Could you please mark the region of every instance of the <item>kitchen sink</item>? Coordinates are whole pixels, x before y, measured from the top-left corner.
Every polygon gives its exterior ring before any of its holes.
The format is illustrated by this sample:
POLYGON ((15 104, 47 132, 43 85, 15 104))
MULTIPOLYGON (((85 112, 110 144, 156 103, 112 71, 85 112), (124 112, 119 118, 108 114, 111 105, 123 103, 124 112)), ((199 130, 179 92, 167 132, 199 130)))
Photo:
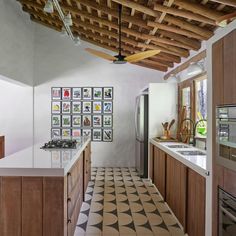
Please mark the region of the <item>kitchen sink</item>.
POLYGON ((182 155, 187 156, 203 156, 207 155, 203 152, 197 150, 194 150, 190 151, 176 151, 182 155))
POLYGON ((172 148, 190 148, 188 146, 179 144, 173 144, 171 145, 167 145, 167 147, 172 148))

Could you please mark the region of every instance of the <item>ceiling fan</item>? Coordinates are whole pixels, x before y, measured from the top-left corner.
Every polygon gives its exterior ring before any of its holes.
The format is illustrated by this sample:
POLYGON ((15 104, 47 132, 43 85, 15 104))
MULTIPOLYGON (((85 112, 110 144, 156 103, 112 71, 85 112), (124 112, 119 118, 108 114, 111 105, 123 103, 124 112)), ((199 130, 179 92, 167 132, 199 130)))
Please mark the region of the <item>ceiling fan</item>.
POLYGON ((219 18, 216 22, 217 25, 221 27, 226 27, 227 23, 231 20, 232 20, 236 19, 236 12, 232 12, 234 13, 227 14, 219 18))
POLYGON ((90 48, 86 48, 85 50, 90 53, 98 57, 111 61, 115 64, 124 64, 128 62, 131 63, 137 62, 146 58, 148 58, 160 53, 162 51, 158 50, 149 50, 131 55, 130 56, 126 56, 122 55, 122 51, 121 42, 122 44, 121 37, 121 23, 122 6, 123 5, 119 4, 119 17, 118 21, 119 25, 119 51, 118 55, 112 56, 106 53, 96 50, 90 48))

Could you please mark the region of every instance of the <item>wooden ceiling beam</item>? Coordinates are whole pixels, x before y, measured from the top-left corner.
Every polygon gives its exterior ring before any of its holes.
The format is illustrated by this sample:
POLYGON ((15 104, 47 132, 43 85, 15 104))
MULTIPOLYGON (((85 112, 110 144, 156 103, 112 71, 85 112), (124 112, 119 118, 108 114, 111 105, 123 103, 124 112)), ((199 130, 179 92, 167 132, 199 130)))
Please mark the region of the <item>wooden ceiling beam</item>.
POLYGON ((206 17, 202 16, 198 14, 193 13, 189 11, 177 9, 175 8, 169 7, 156 3, 155 2, 154 9, 155 10, 160 12, 164 12, 175 16, 179 16, 184 18, 193 20, 204 23, 216 26, 216 22, 213 20, 206 17))
POLYGON ((182 8, 193 12, 209 18, 215 21, 220 17, 224 14, 215 10, 210 9, 207 7, 198 3, 191 2, 188 0, 175 0, 174 3, 176 5, 182 8))
MULTIPOLYGON (((148 60, 143 60, 142 62, 132 63, 132 64, 145 67, 151 69, 157 70, 159 71, 166 72, 167 70, 167 66, 160 66, 158 63, 154 64, 148 60)), ((114 47, 107 45, 104 44, 96 41, 97 40, 86 38, 88 37, 82 36, 81 35, 81 40, 82 40, 102 48, 118 53, 118 49, 114 47)), ((60 32, 60 28, 59 28, 48 23, 46 23, 33 17, 31 17, 31 20, 37 23, 42 25, 53 29, 60 32)), ((124 52, 123 52, 124 54, 126 53, 124 52)))
MULTIPOLYGON (((113 40, 110 40, 107 35, 107 37, 101 36, 98 33, 97 35, 93 33, 92 29, 91 32, 85 30, 81 28, 82 29, 78 29, 74 27, 73 26, 73 31, 74 31, 80 34, 80 35, 82 34, 94 39, 99 40, 99 41, 107 43, 108 45, 112 45, 114 47, 118 48, 118 42, 113 40)), ((137 48, 128 46, 124 44, 122 45, 122 49, 123 49, 129 53, 129 54, 141 52, 137 48)), ((169 66, 167 65, 171 65, 172 68, 173 66, 173 65, 169 63, 162 62, 159 60, 156 60, 150 64, 154 65, 156 61, 156 65, 167 67, 169 66)), ((51 18, 47 16, 40 14, 40 17, 42 17, 42 19, 51 20, 51 18)), ((62 27, 62 23, 58 20, 52 20, 53 22, 58 24, 59 23, 62 27)), ((147 60, 146 58, 145 60, 147 60)))
MULTIPOLYGON (((136 10, 151 16, 158 18, 162 15, 160 13, 147 7, 137 3, 130 0, 111 0, 113 1, 121 4, 125 6, 130 8, 134 8, 136 10)), ((191 28, 187 23, 186 25, 186 21, 179 19, 178 18, 178 22, 181 22, 181 26, 179 27, 188 27, 188 31, 189 30, 197 34, 197 32, 201 32, 201 35, 205 37, 202 39, 207 39, 212 36, 207 37, 209 36, 207 35, 212 35, 212 32, 209 30, 205 28, 197 26, 191 24, 191 28)), ((179 26, 179 23, 173 23, 176 18, 171 16, 165 16, 164 21, 166 21, 172 24, 179 26), (170 21, 172 22, 169 22, 170 21)), ((154 20, 153 23, 155 22, 154 20)))
MULTIPOLYGON (((184 49, 179 48, 174 46, 168 45, 162 43, 156 42, 156 45, 159 46, 159 49, 164 52, 165 52, 178 56, 184 57, 188 57, 189 55, 189 51, 184 49)), ((81 13, 85 18, 88 17, 90 17, 90 20, 96 21, 96 22, 104 24, 108 26, 110 26, 115 29, 118 30, 118 26, 117 25, 106 20, 101 19, 98 17, 93 16, 87 13, 81 13), (87 16, 88 14, 89 16, 87 16)), ((146 36, 143 34, 130 29, 124 28, 126 29, 122 29, 123 32, 137 37, 141 39, 145 38, 146 36)), ((24 7, 23 6, 23 10, 26 11, 31 14, 39 15, 43 16, 46 14, 42 13, 39 13, 24 7)), ((156 38, 154 35, 153 37, 154 41, 156 38)), ((158 38, 157 39, 158 41, 158 38)))
MULTIPOLYGON (((101 5, 96 4, 93 0, 77 0, 77 2, 82 2, 80 3, 86 6, 89 6, 94 9, 96 10, 99 9, 105 13, 112 15, 112 17, 118 18, 118 14, 117 11, 109 9, 108 10, 106 6, 99 4, 101 5)), ((182 43, 183 45, 183 48, 185 48, 184 46, 187 45, 193 49, 193 50, 197 50, 201 47, 200 42, 186 37, 182 37, 181 35, 176 35, 172 34, 172 39, 182 43)), ((147 21, 143 20, 140 20, 140 18, 133 16, 129 16, 123 13, 122 16, 122 20, 126 22, 131 23, 134 25, 141 27, 150 31, 151 29, 152 31, 152 27, 147 26, 147 21)), ((165 32, 168 33, 168 31, 165 32)))
POLYGON ((201 42, 199 42, 199 41, 195 39, 191 39, 186 36, 185 36, 178 34, 172 32, 159 29, 158 28, 158 32, 162 35, 168 38, 173 39, 174 39, 179 42, 182 43, 189 45, 193 45, 191 46, 195 49, 193 50, 199 50, 201 47, 201 42))
POLYGON ((236 9, 236 1, 234 0, 211 0, 209 1, 215 2, 226 5, 233 7, 235 7, 236 9))
MULTIPOLYGON (((174 40, 169 40, 165 38, 162 38, 151 35, 139 33, 140 37, 147 40, 150 39, 153 41, 168 44, 174 46, 180 47, 182 44, 182 48, 188 49, 197 50, 200 48, 200 43, 195 40, 190 39, 185 37, 180 36, 182 35, 177 35, 176 38, 178 38, 178 40, 175 40, 175 35, 172 35, 174 40), (179 39, 182 38, 181 43, 178 43, 179 39), (186 40, 186 43, 183 42, 186 40)), ((92 20, 98 20, 100 24, 102 23, 110 28, 114 28, 118 31, 118 26, 115 24, 109 21, 107 21, 98 17, 93 16, 90 14, 86 12, 84 12, 78 9, 77 10, 73 9, 82 19, 86 18, 90 20, 92 17, 92 20), (109 24, 107 26, 107 23, 111 23, 109 24)), ((42 10, 42 5, 39 4, 34 2, 30 2, 27 0, 19 0, 21 3, 38 8, 38 9, 42 10)), ((91 2, 87 0, 83 0, 83 4, 89 5, 92 8, 96 9, 99 7, 97 3, 91 2)), ((135 17, 132 22, 134 24, 140 26, 140 22, 140 20, 139 19, 136 23, 136 17, 135 17)), ((112 16, 118 17, 116 11, 114 16, 112 12, 112 16)), ((69 11, 72 11, 72 9, 63 7, 69 11)), ((127 17, 127 23, 130 19, 130 17, 127 17)), ((147 27, 147 23, 143 24, 147 27)), ((124 19, 123 15, 121 19, 124 19)), ((131 32, 127 32, 128 35, 131 32)), ((138 36, 136 35, 132 35, 136 37, 138 36)), ((145 21, 141 21, 143 23, 145 21)), ((151 29, 149 26, 149 30, 151 29)), ((139 32, 134 31, 137 33, 139 32)), ((81 4, 82 2, 82 0, 81 0, 81 4)), ((80 0, 76 0, 79 1, 80 1, 80 0)))
POLYGON ((200 35, 194 33, 187 30, 181 29, 177 27, 173 26, 165 25, 157 22, 149 21, 147 22, 148 26, 151 26, 155 28, 156 27, 163 30, 171 32, 182 35, 189 37, 190 37, 201 40, 205 40, 206 38, 200 35))

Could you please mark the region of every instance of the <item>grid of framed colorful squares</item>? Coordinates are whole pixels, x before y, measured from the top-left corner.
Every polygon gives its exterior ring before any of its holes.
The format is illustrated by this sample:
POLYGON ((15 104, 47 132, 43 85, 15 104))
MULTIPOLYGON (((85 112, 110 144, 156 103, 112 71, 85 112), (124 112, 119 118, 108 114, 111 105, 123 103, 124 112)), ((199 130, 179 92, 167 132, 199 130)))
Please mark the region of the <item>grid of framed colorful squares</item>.
POLYGON ((51 87, 51 94, 52 101, 51 108, 52 113, 51 122, 51 135, 52 139, 71 139, 69 138, 75 139, 82 136, 91 136, 92 141, 96 141, 113 142, 113 87, 51 87))

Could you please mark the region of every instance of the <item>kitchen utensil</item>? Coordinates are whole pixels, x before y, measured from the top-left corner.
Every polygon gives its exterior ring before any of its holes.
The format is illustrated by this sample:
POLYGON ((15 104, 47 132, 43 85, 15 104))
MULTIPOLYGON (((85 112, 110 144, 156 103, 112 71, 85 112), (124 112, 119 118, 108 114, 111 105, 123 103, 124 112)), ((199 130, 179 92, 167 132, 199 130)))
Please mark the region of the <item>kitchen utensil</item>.
POLYGON ((169 131, 174 124, 175 122, 175 119, 172 119, 172 120, 169 125, 169 129, 168 127, 169 131))

